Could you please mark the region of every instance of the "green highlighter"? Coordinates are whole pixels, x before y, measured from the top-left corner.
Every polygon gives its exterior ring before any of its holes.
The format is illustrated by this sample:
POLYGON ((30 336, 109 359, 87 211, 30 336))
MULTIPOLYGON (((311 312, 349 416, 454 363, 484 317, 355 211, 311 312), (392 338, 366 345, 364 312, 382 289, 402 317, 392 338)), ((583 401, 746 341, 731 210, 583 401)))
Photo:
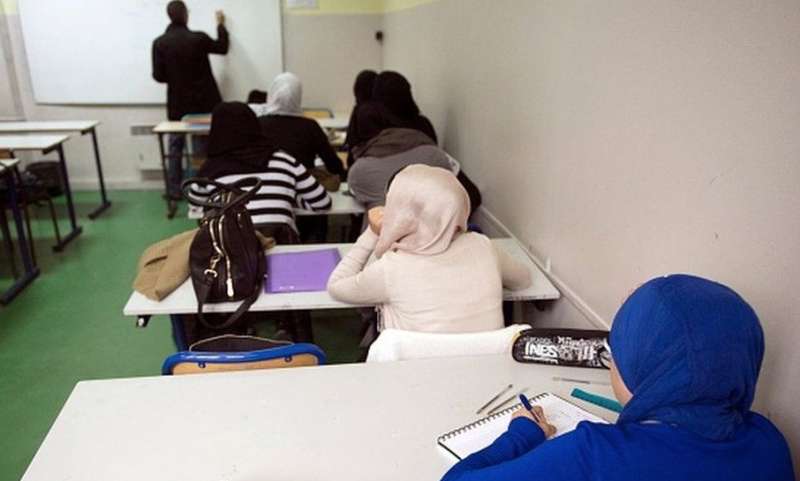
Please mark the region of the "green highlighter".
POLYGON ((617 413, 621 413, 623 409, 622 405, 616 401, 602 396, 587 392, 577 388, 576 388, 571 392, 571 396, 596 405, 617 413))

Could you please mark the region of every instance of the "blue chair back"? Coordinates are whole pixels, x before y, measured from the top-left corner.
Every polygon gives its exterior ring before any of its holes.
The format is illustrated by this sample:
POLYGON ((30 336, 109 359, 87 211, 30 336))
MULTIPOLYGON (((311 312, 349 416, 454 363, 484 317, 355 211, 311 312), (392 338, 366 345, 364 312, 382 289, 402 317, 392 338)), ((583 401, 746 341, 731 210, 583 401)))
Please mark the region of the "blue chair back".
POLYGON ((306 343, 299 343, 289 345, 253 351, 237 352, 198 352, 184 351, 173 354, 166 358, 162 366, 162 375, 168 375, 187 374, 245 370, 268 369, 322 365, 327 362, 325 353, 317 345, 306 343))

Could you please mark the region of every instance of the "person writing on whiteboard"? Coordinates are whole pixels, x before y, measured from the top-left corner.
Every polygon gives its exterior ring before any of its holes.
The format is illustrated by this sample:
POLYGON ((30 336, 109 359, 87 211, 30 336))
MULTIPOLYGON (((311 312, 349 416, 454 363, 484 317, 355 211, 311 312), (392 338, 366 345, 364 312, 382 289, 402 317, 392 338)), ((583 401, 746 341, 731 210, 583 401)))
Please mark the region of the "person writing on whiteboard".
MULTIPOLYGON (((220 92, 212 72, 208 57, 209 54, 227 54, 229 46, 229 35, 225 25, 225 17, 222 11, 216 11, 217 31, 218 38, 214 40, 204 32, 192 31, 187 27, 189 10, 183 1, 175 0, 168 4, 167 13, 171 22, 164 33, 153 42, 152 50, 153 78, 158 82, 167 84, 167 103, 168 119, 174 121, 181 120, 186 114, 211 112, 222 100, 220 92)), ((168 195, 174 199, 180 199, 180 187, 183 175, 182 162, 184 143, 184 135, 173 135, 169 140, 168 195)), ((193 146, 195 155, 205 152, 205 138, 195 136, 193 146)))
POLYGON ((651 481, 704 480, 749 481, 794 481, 790 451, 784 438, 773 422, 751 410, 764 352, 764 336, 758 317, 749 304, 729 287, 706 279, 683 274, 654 278, 635 290, 616 314, 609 337, 612 364, 610 374, 612 389, 624 408, 615 424, 578 423, 577 429, 557 437, 546 410, 519 410, 513 417, 507 431, 490 446, 463 459, 444 476, 443 481, 568 481, 596 480, 613 481, 644 480, 651 481))

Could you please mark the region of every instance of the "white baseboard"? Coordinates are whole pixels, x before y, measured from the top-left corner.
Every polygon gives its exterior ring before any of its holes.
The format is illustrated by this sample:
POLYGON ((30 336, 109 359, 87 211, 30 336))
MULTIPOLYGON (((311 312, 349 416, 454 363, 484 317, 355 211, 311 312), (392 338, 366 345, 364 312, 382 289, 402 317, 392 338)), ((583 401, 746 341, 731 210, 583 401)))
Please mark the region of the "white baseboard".
POLYGON ((552 272, 551 266, 546 266, 544 262, 536 256, 527 248, 525 243, 521 242, 501 221, 484 206, 480 206, 472 218, 481 226, 487 236, 492 237, 510 237, 515 239, 526 253, 542 271, 561 293, 563 297, 575 307, 587 321, 598 328, 608 330, 611 324, 600 315, 564 281, 552 272))

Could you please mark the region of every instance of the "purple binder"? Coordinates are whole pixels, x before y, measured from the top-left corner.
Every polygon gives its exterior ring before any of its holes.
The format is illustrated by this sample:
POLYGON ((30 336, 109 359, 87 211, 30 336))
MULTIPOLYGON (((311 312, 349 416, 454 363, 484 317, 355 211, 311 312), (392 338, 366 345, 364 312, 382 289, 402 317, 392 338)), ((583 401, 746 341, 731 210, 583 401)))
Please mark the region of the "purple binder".
POLYGON ((325 291, 330 275, 341 259, 339 250, 335 248, 321 250, 272 254, 267 256, 267 273, 265 277, 265 293, 306 292, 325 291))

